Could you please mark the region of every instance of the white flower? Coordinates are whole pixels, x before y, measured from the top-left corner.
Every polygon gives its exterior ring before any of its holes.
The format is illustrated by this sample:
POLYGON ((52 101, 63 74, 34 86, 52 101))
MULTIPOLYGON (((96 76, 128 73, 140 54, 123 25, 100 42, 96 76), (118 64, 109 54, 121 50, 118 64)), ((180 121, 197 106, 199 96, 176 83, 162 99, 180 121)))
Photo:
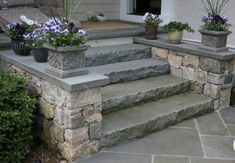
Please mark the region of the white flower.
POLYGON ((149 15, 149 12, 145 13, 145 15, 143 17, 144 22, 146 20, 148 15, 149 15))
POLYGON ((23 14, 20 18, 22 22, 26 23, 27 25, 31 25, 30 26, 35 24, 35 21, 32 20, 28 18, 24 15, 23 14))

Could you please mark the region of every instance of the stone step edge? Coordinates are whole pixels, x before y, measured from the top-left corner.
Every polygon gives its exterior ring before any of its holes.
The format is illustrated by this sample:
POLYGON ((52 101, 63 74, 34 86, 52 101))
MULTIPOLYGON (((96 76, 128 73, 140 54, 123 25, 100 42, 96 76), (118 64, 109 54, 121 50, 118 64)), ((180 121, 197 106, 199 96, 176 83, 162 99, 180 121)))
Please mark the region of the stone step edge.
POLYGON ((212 103, 212 100, 209 100, 205 103, 199 103, 189 107, 178 110, 178 111, 167 114, 162 114, 162 115, 148 121, 144 121, 136 124, 127 128, 119 129, 115 131, 108 133, 102 133, 104 134, 101 139, 101 147, 106 147, 116 145, 118 144, 127 142, 133 139, 144 137, 144 136, 163 129, 177 124, 185 120, 188 120, 211 112, 214 111, 212 103), (108 139, 107 138, 113 142, 105 142, 104 139, 108 139), (129 132, 134 133, 136 134, 130 136, 129 132), (185 113, 187 112, 191 112, 190 115, 185 113), (170 121, 164 122, 167 118, 170 121), (159 124, 157 125, 158 126, 153 126, 154 124, 159 124), (195 110, 195 108, 196 107, 199 109, 195 110), (119 136, 117 138, 117 132, 119 136), (140 131, 142 132, 136 132, 138 131, 136 130, 140 131), (161 122, 162 120, 162 124, 160 124, 161 122))
POLYGON ((147 90, 139 92, 135 92, 135 94, 129 94, 125 96, 106 99, 102 101, 102 113, 105 114, 106 114, 123 109, 125 109, 129 107, 133 107, 141 104, 145 102, 147 102, 156 101, 160 99, 165 98, 176 95, 178 94, 187 92, 189 89, 189 81, 187 81, 185 80, 174 84, 168 85, 147 90), (128 100, 133 99, 133 102, 131 103, 124 102, 122 101, 130 101, 128 100), (143 96, 139 99, 137 97, 139 96, 143 96), (149 95, 151 93, 152 91, 152 95, 149 95), (164 92, 168 92, 167 94, 164 92), (169 91, 172 90, 172 92, 169 91), (124 103, 122 104, 121 104, 122 102, 124 103), (148 97, 145 96, 147 96, 148 94, 148 97), (111 102, 111 106, 110 104, 111 102))

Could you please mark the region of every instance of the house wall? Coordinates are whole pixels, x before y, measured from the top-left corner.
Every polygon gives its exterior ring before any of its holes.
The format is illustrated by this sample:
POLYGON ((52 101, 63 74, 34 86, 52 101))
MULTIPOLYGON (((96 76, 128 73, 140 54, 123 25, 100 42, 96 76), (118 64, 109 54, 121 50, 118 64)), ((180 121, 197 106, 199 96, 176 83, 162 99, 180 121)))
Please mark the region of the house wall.
MULTIPOLYGON (((201 37, 200 33, 197 31, 200 27, 201 23, 201 18, 205 13, 203 6, 200 0, 174 0, 176 1, 175 4, 175 20, 184 22, 188 22, 195 30, 196 31, 194 34, 190 34, 185 32, 185 35, 184 35, 186 39, 190 39, 200 41, 201 37)), ((233 8, 234 5, 235 7, 235 1, 231 0, 227 6, 224 11, 223 15, 226 16, 228 16, 231 24, 233 24, 233 26, 231 29, 233 32, 234 33, 230 35, 228 41, 228 45, 234 47, 235 47, 235 19, 234 14, 235 16, 235 11, 233 8)))

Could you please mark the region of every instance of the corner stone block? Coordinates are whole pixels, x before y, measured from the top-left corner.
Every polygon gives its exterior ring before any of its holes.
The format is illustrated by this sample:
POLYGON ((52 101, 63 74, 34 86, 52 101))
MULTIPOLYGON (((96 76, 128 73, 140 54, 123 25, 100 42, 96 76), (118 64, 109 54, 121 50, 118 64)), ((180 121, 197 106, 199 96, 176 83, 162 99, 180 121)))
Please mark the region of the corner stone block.
POLYGON ((184 57, 183 61, 183 65, 187 67, 198 68, 199 66, 199 62, 200 64, 199 59, 199 57, 197 56, 186 54, 184 57))
POLYGON ((206 83, 207 81, 207 72, 200 69, 197 69, 195 70, 194 79, 199 82, 206 83))
POLYGON ((227 69, 227 63, 223 61, 218 60, 210 58, 200 57, 200 67, 202 70, 214 73, 219 74, 225 73, 227 69))
POLYGON ((220 85, 216 85, 207 83, 204 88, 204 94, 209 96, 210 97, 214 99, 218 99, 220 95, 221 86, 220 85))
POLYGON ((68 143, 65 143, 61 144, 62 152, 62 156, 68 160, 70 162, 72 162, 76 160, 86 158, 92 155, 97 153, 99 150, 99 141, 85 141, 78 145, 74 146, 68 143))
POLYGON ((183 57, 175 55, 176 54, 168 54, 168 61, 170 65, 171 66, 176 68, 180 68, 180 66, 181 66, 183 61, 183 57))
POLYGON ((81 109, 77 109, 70 111, 71 110, 66 110, 65 112, 64 123, 66 127, 66 128, 71 129, 76 129, 81 127, 85 125, 85 122, 83 117, 81 113, 81 109))
POLYGON ((195 92, 201 94, 203 94, 204 87, 205 83, 203 83, 196 81, 190 81, 190 89, 195 92))
POLYGON ((168 50, 159 48, 154 48, 156 47, 152 48, 152 53, 153 57, 158 57, 163 60, 167 60, 168 58, 168 50))
POLYGON ((209 72, 207 76, 207 82, 210 83, 214 84, 219 85, 223 84, 225 79, 225 75, 223 74, 217 74, 211 73, 209 72))
POLYGON ((183 74, 183 78, 186 79, 190 80, 194 80, 194 77, 195 69, 183 66, 181 66, 181 67, 183 74))
POLYGON ((81 91, 73 92, 69 93, 67 97, 66 106, 68 109, 81 108, 89 105, 93 105, 93 104, 101 102, 101 93, 100 88, 92 88, 90 89, 83 90, 81 91))
POLYGON ((52 128, 54 137, 55 139, 56 140, 61 143, 65 142, 64 141, 64 127, 60 125, 58 125, 54 123, 52 128))
POLYGON ((176 76, 182 78, 183 76, 183 74, 181 69, 178 69, 174 67, 170 67, 170 74, 174 76, 176 76))
POLYGON ((73 145, 77 145, 86 140, 89 138, 88 132, 88 130, 89 132, 88 127, 81 127, 83 128, 73 129, 75 130, 67 129, 65 131, 65 141, 72 144, 73 145))
POLYGON ((93 123, 95 124, 91 124, 89 130, 89 136, 91 140, 99 140, 101 137, 102 128, 102 124, 100 123, 93 123))
POLYGON ((54 115, 55 106, 47 102, 42 98, 40 98, 39 101, 39 113, 43 115, 45 118, 49 119, 53 119, 54 115))
POLYGON ((226 90, 221 90, 220 93, 220 108, 224 108, 230 105, 231 93, 231 89, 224 89, 226 90))

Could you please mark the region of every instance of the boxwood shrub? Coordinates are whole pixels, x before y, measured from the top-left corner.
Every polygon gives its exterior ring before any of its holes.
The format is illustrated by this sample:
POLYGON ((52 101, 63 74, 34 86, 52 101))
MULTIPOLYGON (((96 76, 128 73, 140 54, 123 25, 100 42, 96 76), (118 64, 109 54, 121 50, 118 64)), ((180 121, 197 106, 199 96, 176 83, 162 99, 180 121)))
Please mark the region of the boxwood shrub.
POLYGON ((20 77, 16 76, 8 75, 0 71, 0 162, 4 163, 13 162, 18 162, 23 159, 30 151, 32 147, 34 138, 33 128, 35 120, 36 98, 31 92, 27 90, 27 84, 26 80, 20 77))

